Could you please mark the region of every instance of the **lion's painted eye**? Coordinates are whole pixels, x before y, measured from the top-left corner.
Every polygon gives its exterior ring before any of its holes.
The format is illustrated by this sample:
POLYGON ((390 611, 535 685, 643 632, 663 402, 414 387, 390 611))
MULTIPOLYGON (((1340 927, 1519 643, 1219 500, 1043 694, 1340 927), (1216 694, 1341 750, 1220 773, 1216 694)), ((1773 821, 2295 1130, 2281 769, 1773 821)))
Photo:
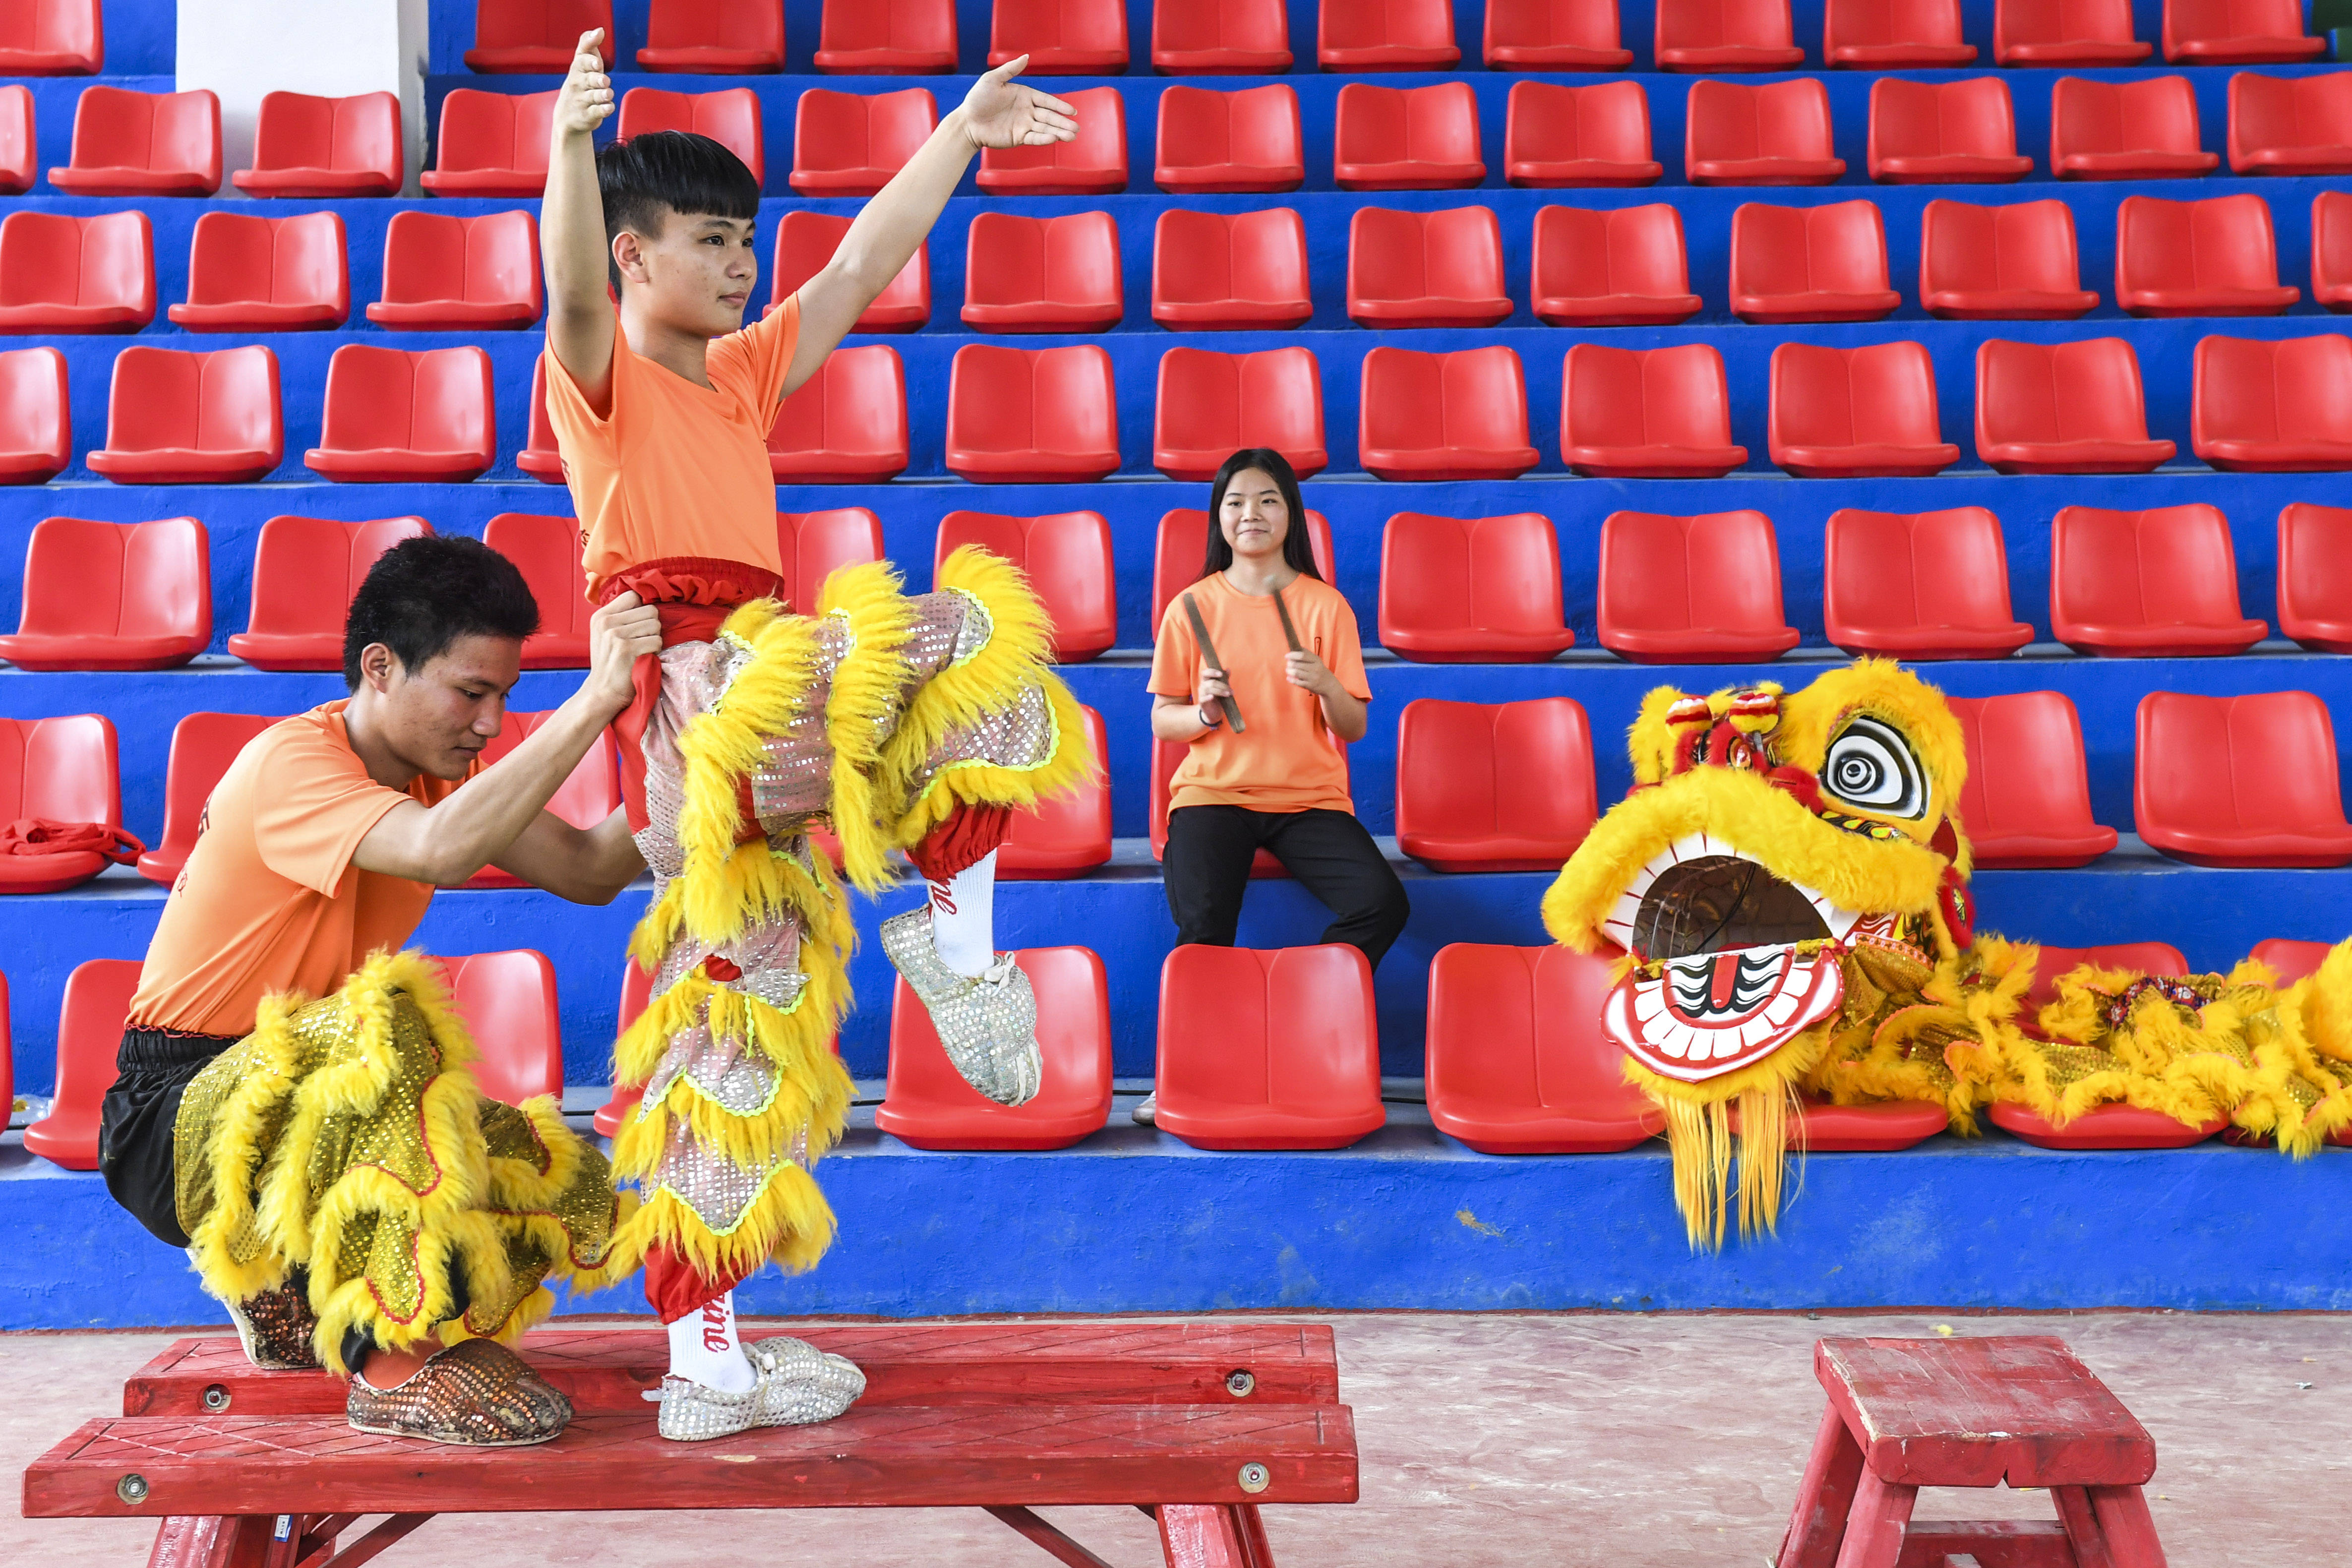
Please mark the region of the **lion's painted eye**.
POLYGON ((1928 793, 1923 769, 1901 732, 1875 718, 1857 717, 1832 742, 1820 775, 1822 785, 1843 800, 1875 814, 1900 818, 1918 818, 1927 814, 1928 793))

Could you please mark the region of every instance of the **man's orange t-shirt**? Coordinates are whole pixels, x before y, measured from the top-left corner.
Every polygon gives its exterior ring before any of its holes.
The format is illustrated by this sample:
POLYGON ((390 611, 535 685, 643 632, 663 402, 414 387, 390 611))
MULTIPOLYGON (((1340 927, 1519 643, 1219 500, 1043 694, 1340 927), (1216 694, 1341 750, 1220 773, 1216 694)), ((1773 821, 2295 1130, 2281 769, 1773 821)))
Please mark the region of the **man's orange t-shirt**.
POLYGON ((236 1037, 250 1033, 262 998, 288 991, 316 998, 332 992, 373 952, 404 946, 421 921, 436 889, 428 884, 361 869, 351 863, 361 840, 401 801, 436 805, 462 784, 420 775, 404 793, 375 783, 350 745, 343 715, 347 701, 338 700, 274 725, 246 744, 208 798, 200 836, 166 902, 129 1011, 130 1020, 145 1026, 236 1037))
MULTIPOLYGON (((1319 698, 1287 680, 1284 668, 1289 648, 1273 596, 1241 595, 1220 572, 1190 585, 1246 727, 1239 735, 1223 724, 1191 743, 1171 784, 1171 807, 1231 804, 1263 812, 1290 813, 1317 808, 1352 811, 1345 759, 1324 721, 1319 698)), ((1345 596, 1319 579, 1299 574, 1282 594, 1303 647, 1319 657, 1350 694, 1370 700, 1357 623, 1345 596)), ((1181 598, 1171 601, 1156 641, 1149 687, 1157 696, 1192 697, 1204 664, 1181 598)))
POLYGON ((606 579, 629 567, 664 559, 731 560, 780 574, 774 480, 766 446, 797 343, 800 312, 795 294, 781 309, 743 329, 709 342, 705 389, 630 349, 616 311, 609 416, 599 417, 551 351, 542 351, 547 408, 579 521, 589 597, 597 600, 606 579))

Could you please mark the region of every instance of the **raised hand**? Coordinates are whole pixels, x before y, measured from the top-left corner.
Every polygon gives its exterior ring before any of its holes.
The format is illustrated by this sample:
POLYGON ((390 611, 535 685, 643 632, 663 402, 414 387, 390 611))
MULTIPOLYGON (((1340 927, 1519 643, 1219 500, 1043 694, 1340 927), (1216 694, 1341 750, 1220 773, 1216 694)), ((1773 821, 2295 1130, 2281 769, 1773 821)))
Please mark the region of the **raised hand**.
POLYGON ((1003 149, 1070 142, 1077 135, 1077 122, 1072 104, 1013 80, 1029 62, 1026 54, 984 74, 975 83, 961 107, 967 132, 975 147, 1003 149))
POLYGON ((614 110, 614 95, 599 49, 604 31, 600 28, 583 33, 553 110, 553 126, 556 136, 593 133, 614 110))

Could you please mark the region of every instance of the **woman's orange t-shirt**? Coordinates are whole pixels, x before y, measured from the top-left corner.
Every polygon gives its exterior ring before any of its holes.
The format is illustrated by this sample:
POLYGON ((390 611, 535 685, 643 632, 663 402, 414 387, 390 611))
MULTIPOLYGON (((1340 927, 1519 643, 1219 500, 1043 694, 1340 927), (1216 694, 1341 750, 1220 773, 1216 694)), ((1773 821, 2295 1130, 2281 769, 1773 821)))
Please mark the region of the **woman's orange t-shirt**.
POLYGON ((731 561, 781 574, 774 483, 766 445, 797 344, 800 313, 796 294, 771 315, 709 343, 706 389, 630 349, 616 311, 609 415, 599 416, 551 351, 542 351, 547 409, 579 521, 590 600, 597 600, 606 579, 629 567, 667 559, 731 561))
POLYGON ((351 863, 361 841, 395 805, 410 799, 430 807, 462 784, 422 775, 404 792, 375 783, 349 743, 341 700, 278 722, 246 744, 209 796, 196 843, 166 902, 129 1011, 129 1019, 145 1026, 235 1037, 250 1033, 262 998, 290 991, 314 998, 333 992, 374 951, 401 948, 413 934, 436 891, 432 885, 361 869, 351 863))
MULTIPOLYGON (((1352 812, 1345 759, 1323 718, 1319 698, 1288 681, 1284 671, 1288 647, 1273 597, 1240 594, 1220 572, 1190 585, 1247 729, 1237 734, 1223 724, 1192 742, 1171 782, 1171 807, 1230 804, 1265 812, 1288 813, 1318 808, 1352 812)), ((1370 700, 1356 618, 1345 597, 1326 583, 1302 574, 1282 592, 1303 647, 1321 658, 1347 691, 1361 700, 1370 700)), ((1156 641, 1149 686, 1157 696, 1192 697, 1204 665, 1181 598, 1171 601, 1156 641)))

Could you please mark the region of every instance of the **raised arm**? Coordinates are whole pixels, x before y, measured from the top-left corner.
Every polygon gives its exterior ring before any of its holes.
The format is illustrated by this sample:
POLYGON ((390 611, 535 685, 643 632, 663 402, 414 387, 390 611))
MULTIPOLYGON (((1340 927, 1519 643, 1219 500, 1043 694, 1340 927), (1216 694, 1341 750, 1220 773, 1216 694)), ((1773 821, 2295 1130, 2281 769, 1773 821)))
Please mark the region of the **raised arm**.
POLYGON ((605 230, 592 134, 614 110, 614 93, 599 51, 602 28, 583 33, 555 106, 541 226, 547 301, 546 344, 599 416, 609 412, 611 364, 615 340, 605 230))
POLYGON ((983 75, 906 164, 864 207, 826 266, 800 288, 800 335, 783 390, 787 395, 814 375, 858 318, 898 274, 927 237, 975 153, 982 149, 1044 145, 1075 139, 1078 128, 1072 104, 1012 80, 1028 64, 1025 55, 983 75))

